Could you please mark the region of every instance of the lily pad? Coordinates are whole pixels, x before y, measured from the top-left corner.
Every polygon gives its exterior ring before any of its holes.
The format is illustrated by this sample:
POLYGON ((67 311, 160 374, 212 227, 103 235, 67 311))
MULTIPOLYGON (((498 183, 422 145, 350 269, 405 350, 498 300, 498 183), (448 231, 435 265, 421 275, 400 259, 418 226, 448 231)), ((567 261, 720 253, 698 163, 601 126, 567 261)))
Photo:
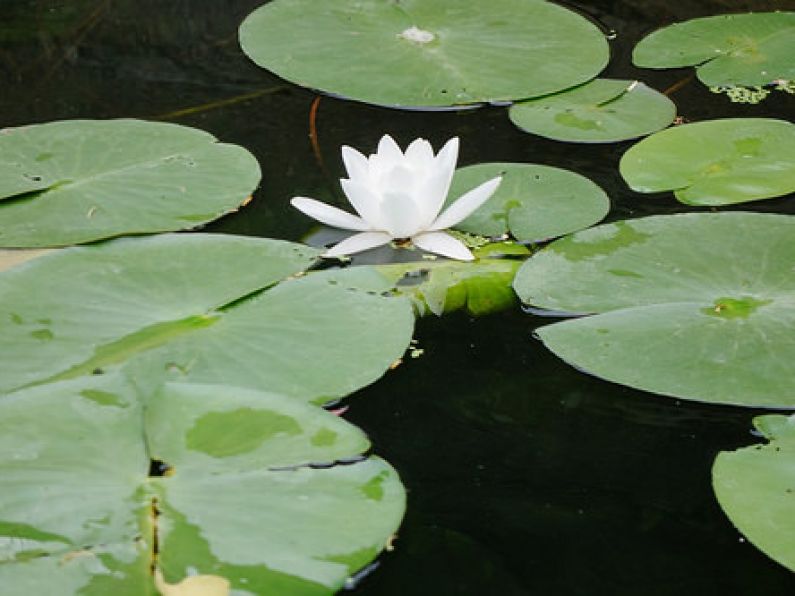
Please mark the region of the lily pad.
POLYGON ((598 226, 555 241, 529 259, 518 272, 513 286, 524 302, 540 308, 576 314, 596 314, 541 327, 536 332, 546 346, 565 361, 596 376, 639 389, 691 400, 760 407, 795 407, 795 378, 792 374, 795 346, 792 340, 795 328, 795 217, 752 213, 702 213, 650 217, 598 226))
POLYGON ((631 147, 623 156, 620 163, 620 172, 631 188, 639 192, 649 193, 672 190, 679 201, 687 204, 709 206, 733 204, 784 195, 795 191, 795 124, 780 120, 757 118, 737 118, 706 121, 679 126, 654 134, 631 147))
POLYGON ((243 147, 219 143, 210 133, 178 125, 131 120, 71 120, 0 130, 0 247, 40 247, 69 245, 122 235, 188 229, 212 220, 239 207, 251 194, 261 178, 257 160, 243 147))
POLYGON ((665 128, 675 119, 676 105, 664 95, 637 81, 602 79, 596 79, 576 88, 541 98, 528 100, 514 104, 508 112, 512 122, 522 130, 541 136, 562 141, 589 143, 608 143, 640 137, 665 128))
MULTIPOLYGON (((502 182, 490 199, 470 216, 455 226, 461 230, 485 236, 498 236, 508 233, 521 242, 537 242, 585 228, 598 222, 608 213, 610 205, 609 198, 601 188, 589 179, 568 170, 543 165, 514 163, 486 163, 466 167, 456 170, 448 197, 458 197, 467 190, 496 176, 502 176, 502 182)), ((453 200, 448 198, 448 204, 453 200)))
POLYGON ((530 251, 522 245, 507 241, 489 244, 473 251, 477 261, 467 262, 438 259, 415 262, 387 264, 375 268, 395 285, 397 293, 411 298, 417 311, 421 316, 430 313, 440 316, 445 313, 465 308, 470 315, 479 316, 503 310, 514 304, 516 297, 511 285, 516 272, 530 251))
POLYGON ((712 472, 713 487, 720 505, 737 529, 745 535, 751 543, 773 559, 795 572, 795 418, 778 415, 769 415, 755 418, 753 423, 769 442, 765 445, 755 445, 732 452, 721 452, 716 458, 712 472))
POLYGON ((731 14, 699 18, 671 25, 652 33, 640 41, 633 51, 633 61, 636 66, 651 68, 676 68, 688 66, 697 66, 697 77, 708 86, 762 86, 779 79, 788 80, 795 79, 795 63, 792 58, 795 51, 795 12, 770 12, 765 13, 731 14))
POLYGON ((100 245, 67 249, 34 260, 0 274, 0 357, 7 365, 0 376, 0 390, 8 391, 26 386, 108 370, 122 365, 135 367, 138 378, 158 381, 163 378, 209 383, 229 384, 273 391, 302 399, 323 402, 346 395, 380 377, 409 344, 413 327, 413 315, 407 300, 381 295, 391 284, 368 267, 349 272, 328 271, 287 282, 240 300, 308 267, 319 252, 311 248, 280 241, 217 235, 191 234, 117 240, 100 245))
POLYGON ((609 58, 608 44, 598 28, 578 14, 551 3, 522 0, 404 0, 397 2, 382 0, 274 0, 252 12, 240 27, 240 41, 244 52, 257 64, 294 83, 363 102, 399 107, 435 107, 506 101, 552 93, 590 80, 604 68, 609 58))
POLYGON ((269 593, 332 594, 347 578, 377 555, 399 524, 404 510, 405 494, 394 470, 381 459, 359 455, 370 446, 360 430, 323 410, 281 396, 230 387, 170 384, 151 395, 140 395, 114 374, 73 380, 28 389, 0 399, 0 580, 8 596, 36 594, 157 594, 199 594, 260 594, 269 593), (225 588, 216 592, 188 590, 189 585, 225 588), (335 466, 339 460, 358 462, 335 466))

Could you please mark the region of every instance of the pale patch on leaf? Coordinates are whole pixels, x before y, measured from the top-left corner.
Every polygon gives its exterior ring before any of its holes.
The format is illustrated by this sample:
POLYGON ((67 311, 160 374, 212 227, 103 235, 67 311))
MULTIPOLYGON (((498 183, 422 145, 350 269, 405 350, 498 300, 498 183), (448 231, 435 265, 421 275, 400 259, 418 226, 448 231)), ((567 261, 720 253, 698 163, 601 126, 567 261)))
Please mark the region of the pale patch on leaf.
POLYGON ((0 271, 4 271, 30 260, 52 251, 54 249, 0 249, 0 271))
POLYGON ((165 580, 161 571, 158 568, 155 572, 155 586, 163 596, 229 596, 231 586, 229 581, 224 577, 212 575, 199 575, 187 577, 175 584, 168 584, 165 580))

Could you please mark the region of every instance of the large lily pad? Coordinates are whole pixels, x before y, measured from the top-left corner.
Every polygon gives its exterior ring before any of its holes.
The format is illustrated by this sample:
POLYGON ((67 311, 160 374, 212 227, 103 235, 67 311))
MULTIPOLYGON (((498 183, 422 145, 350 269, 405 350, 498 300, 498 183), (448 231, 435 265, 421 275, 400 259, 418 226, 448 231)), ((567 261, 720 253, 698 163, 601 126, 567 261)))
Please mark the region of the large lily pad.
POLYGON ((767 13, 731 14, 699 18, 671 25, 652 33, 640 41, 633 51, 633 61, 636 66, 651 68, 673 68, 696 65, 698 78, 708 86, 762 86, 779 79, 790 80, 795 79, 795 62, 792 58, 795 52, 795 12, 772 12, 767 13))
POLYGON ((755 118, 739 118, 707 121, 679 126, 654 134, 630 148, 623 156, 620 163, 620 172, 633 190, 649 193, 672 190, 679 201, 693 205, 727 205, 784 195, 795 191, 795 125, 782 120, 755 118))
POLYGON ((579 314, 596 314, 542 327, 537 332, 545 345, 566 361, 597 376, 643 390, 700 401, 756 406, 795 407, 795 378, 792 374, 792 363, 795 358, 795 275, 795 217, 749 213, 698 214, 647 217, 599 226, 559 240, 532 256, 517 274, 514 286, 522 301, 540 308, 579 314))
POLYGON ((730 452, 723 452, 718 455, 713 466, 712 475, 713 486, 720 505, 736 527, 758 548, 777 562, 795 572, 795 418, 778 415, 756 417, 754 423, 757 428, 770 442, 765 446, 756 445, 730 452))
POLYGON ((484 236, 499 236, 508 232, 519 241, 528 242, 541 241, 585 228, 600 221, 609 211, 610 202, 603 190, 589 179, 568 170, 543 165, 512 163, 485 163, 462 168, 456 171, 448 197, 448 204, 467 190, 496 176, 502 176, 502 182, 493 196, 470 216, 458 224, 456 228, 484 236))
POLYGON ((318 251, 286 242, 229 236, 192 234, 116 240, 102 245, 67 249, 20 265, 0 275, 0 358, 6 365, 0 377, 0 390, 6 391, 42 382, 78 376, 123 365, 135 367, 139 378, 188 380, 265 389, 308 400, 324 401, 346 395, 381 376, 409 343, 414 321, 408 301, 380 295, 391 284, 368 267, 349 272, 324 272, 287 282, 245 300, 238 299, 302 270, 312 263, 318 251))
POLYGON ((378 554, 398 525, 404 510, 404 493, 394 469, 374 456, 349 465, 333 465, 340 460, 359 459, 369 443, 359 429, 322 410, 278 395, 217 386, 168 384, 152 396, 140 395, 113 374, 61 382, 26 390, 0 398, 0 581, 9 596, 37 594, 128 595, 167 594, 256 594, 330 594, 343 585, 346 578, 378 554))
POLYGON ((131 120, 110 120, 106 121, 72 120, 0 130, 0 246, 11 247, 63 246, 127 234, 138 234, 191 228, 214 219, 236 208, 250 196, 260 180, 259 164, 243 147, 219 143, 210 133, 178 125, 131 120))
POLYGON ((524 131, 556 140, 573 142, 596 143, 616 142, 650 134, 666 127, 675 119, 676 105, 664 95, 638 81, 603 79, 596 79, 571 90, 536 99, 528 100, 514 104, 508 111, 512 122, 524 131))
POLYGON ((356 100, 399 107, 432 107, 512 100, 556 92, 592 79, 608 63, 608 44, 599 29, 578 14, 551 3, 532 0, 493 0, 487 3, 476 0, 323 0, 275 0, 252 12, 240 27, 240 42, 245 53, 259 65, 292 82, 356 100))

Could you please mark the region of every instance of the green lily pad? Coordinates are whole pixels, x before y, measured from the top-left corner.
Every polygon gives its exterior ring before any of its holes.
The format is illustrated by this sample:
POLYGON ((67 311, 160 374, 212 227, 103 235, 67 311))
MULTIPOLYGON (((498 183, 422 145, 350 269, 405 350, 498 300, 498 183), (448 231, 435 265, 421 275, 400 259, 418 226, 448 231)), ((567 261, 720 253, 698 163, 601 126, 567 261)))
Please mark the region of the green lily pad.
POLYGON ((598 222, 609 212, 610 200, 602 189, 589 179, 568 170, 543 165, 512 163, 484 163, 458 169, 454 176, 447 203, 479 184, 496 176, 502 176, 502 182, 492 197, 469 217, 455 226, 459 229, 484 236, 498 236, 508 233, 521 242, 537 242, 585 228, 598 222))
POLYGON ((171 384, 150 395, 140 395, 114 374, 76 379, 25 390, 0 399, 0 580, 8 596, 36 594, 145 594, 168 593, 162 586, 183 582, 224 585, 235 594, 330 594, 343 586, 347 578, 377 555, 401 521, 406 495, 392 467, 374 456, 346 465, 335 465, 336 461, 358 459, 370 445, 361 431, 330 413, 282 396, 231 387, 171 384))
POLYGON ((795 63, 792 58, 795 48, 795 12, 770 12, 765 13, 731 14, 699 18, 671 25, 652 33, 640 41, 633 51, 633 61, 636 66, 651 68, 674 68, 697 65, 697 77, 708 86, 762 86, 779 79, 788 80, 795 79, 795 63))
POLYGON ((470 315, 479 316, 499 311, 509 307, 517 301, 511 285, 516 272, 530 251, 522 245, 507 241, 489 244, 472 252, 478 258, 473 263, 434 258, 426 261, 388 264, 377 266, 377 270, 395 285, 397 293, 411 298, 419 315, 431 313, 440 316, 445 313, 465 309, 470 315))
POLYGON ((239 207, 251 194, 261 178, 257 160, 243 147, 219 143, 210 133, 178 125, 131 120, 71 120, 0 130, 0 247, 40 247, 69 245, 128 234, 138 234, 191 228, 214 219, 239 207))
POLYGON ((579 15, 553 3, 518 0, 404 0, 397 2, 382 0, 274 0, 255 10, 240 26, 240 42, 244 52, 257 64, 294 83, 364 102, 399 107, 433 107, 504 101, 552 93, 590 80, 607 65, 609 57, 608 43, 597 27, 579 15))
POLYGON ((778 415, 768 415, 753 419, 755 426, 770 442, 765 445, 755 445, 732 452, 721 452, 716 458, 712 471, 713 487, 720 505, 737 529, 745 535, 751 543, 773 559, 795 572, 795 418, 778 415))
POLYGON ((691 400, 750 406, 795 407, 795 377, 791 374, 795 351, 795 275, 795 217, 752 213, 700 213, 651 217, 598 226, 555 241, 529 259, 518 272, 513 286, 524 302, 540 308, 578 314, 597 313, 542 327, 536 332, 546 346, 565 361, 599 377, 639 389, 691 400))
POLYGON ((795 191, 795 125, 781 120, 757 118, 738 118, 706 121, 674 127, 655 134, 634 145, 623 156, 620 163, 620 172, 631 188, 639 192, 649 193, 672 190, 678 200, 686 204, 708 206, 734 204, 784 195, 795 191))
POLYGON ((414 324, 408 301, 381 295, 391 284, 369 268, 318 273, 283 283, 241 301, 245 297, 308 267, 319 251, 282 241, 215 235, 190 234, 118 240, 100 245, 67 249, 33 260, 0 275, 0 357, 7 365, 0 376, 0 392, 120 367, 135 367, 137 378, 158 381, 163 378, 205 383, 234 384, 320 402, 343 396, 379 378, 408 345, 414 324))
POLYGON ((637 81, 602 79, 596 79, 576 88, 540 98, 528 100, 514 104, 509 111, 510 118, 514 124, 524 131, 555 140, 588 143, 605 143, 626 140, 649 134, 665 128, 675 119, 676 105, 664 95, 637 81))

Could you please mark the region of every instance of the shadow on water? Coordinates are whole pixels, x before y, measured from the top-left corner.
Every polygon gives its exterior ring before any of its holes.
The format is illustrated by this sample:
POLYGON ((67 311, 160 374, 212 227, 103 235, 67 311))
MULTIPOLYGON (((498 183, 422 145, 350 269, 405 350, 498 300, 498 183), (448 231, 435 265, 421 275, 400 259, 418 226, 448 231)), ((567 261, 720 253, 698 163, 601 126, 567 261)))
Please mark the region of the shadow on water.
MULTIPOLYGON (((517 309, 476 320, 461 314, 420 320, 416 334, 423 356, 407 360, 384 379, 349 399, 346 418, 367 430, 377 451, 398 469, 409 491, 409 509, 394 552, 381 557, 380 568, 362 581, 357 594, 408 594, 679 595, 683 594, 778 595, 795 589, 794 576, 743 541, 720 511, 710 488, 710 466, 716 452, 752 443, 750 411, 682 402, 627 389, 584 375, 560 362, 531 336, 534 327, 550 322, 517 309)), ((204 128, 225 141, 247 146, 263 164, 263 182, 252 204, 206 228, 215 231, 299 240, 313 224, 287 204, 294 194, 342 203, 330 180, 343 174, 338 148, 345 143, 369 152, 385 131, 402 143, 423 135, 437 147, 450 136, 462 137, 461 165, 484 161, 525 161, 569 168, 598 182, 613 199, 612 219, 691 210, 668 195, 642 196, 630 191, 618 175, 618 160, 632 142, 601 146, 564 144, 528 135, 512 127, 502 106, 455 112, 402 112, 324 97, 317 106, 313 131, 329 175, 322 171, 309 138, 309 113, 316 94, 287 84, 253 65, 237 47, 237 26, 262 0, 113 0, 3 0, 0 26, 0 127, 69 118, 147 117, 204 128)), ((733 104, 690 78, 691 70, 642 71, 631 66, 631 48, 646 32, 672 22, 716 13, 795 8, 777 0, 596 1, 567 3, 614 33, 612 61, 604 76, 640 79, 660 91, 668 90, 687 120, 737 116, 791 117, 795 98, 778 92, 758 106, 733 104)), ((746 205, 738 208, 794 213, 792 197, 746 205)))

